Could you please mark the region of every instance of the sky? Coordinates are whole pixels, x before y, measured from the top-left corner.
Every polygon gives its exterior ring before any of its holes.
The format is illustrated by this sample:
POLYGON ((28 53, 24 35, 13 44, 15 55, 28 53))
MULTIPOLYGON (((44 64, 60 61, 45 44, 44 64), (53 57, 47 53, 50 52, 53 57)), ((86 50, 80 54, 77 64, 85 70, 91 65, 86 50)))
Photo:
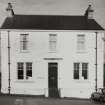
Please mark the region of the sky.
POLYGON ((6 17, 7 17, 6 7, 7 7, 8 2, 11 2, 13 6, 14 12, 16 14, 43 14, 48 15, 46 14, 51 15, 49 14, 54 15, 84 15, 85 11, 90 3, 91 4, 92 4, 94 11, 94 18, 105 30, 105 0, 0 0, 0 27, 1 25, 6 17))

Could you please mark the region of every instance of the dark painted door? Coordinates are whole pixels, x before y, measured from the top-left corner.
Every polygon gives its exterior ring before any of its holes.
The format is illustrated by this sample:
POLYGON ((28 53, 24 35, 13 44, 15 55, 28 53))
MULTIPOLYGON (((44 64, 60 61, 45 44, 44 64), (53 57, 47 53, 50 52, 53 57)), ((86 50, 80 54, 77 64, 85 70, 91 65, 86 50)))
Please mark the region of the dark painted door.
POLYGON ((56 97, 54 98, 59 97, 58 86, 58 64, 56 63, 48 63, 48 81, 49 93, 49 97, 56 97))

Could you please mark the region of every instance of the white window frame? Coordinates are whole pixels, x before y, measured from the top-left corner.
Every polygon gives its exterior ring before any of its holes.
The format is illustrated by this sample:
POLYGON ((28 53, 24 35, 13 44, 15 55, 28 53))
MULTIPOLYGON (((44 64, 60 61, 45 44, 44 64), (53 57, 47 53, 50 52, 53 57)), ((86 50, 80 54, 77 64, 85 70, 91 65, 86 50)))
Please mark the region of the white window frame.
POLYGON ((77 52, 85 52, 86 50, 86 35, 84 34, 78 34, 77 37, 77 52))
POLYGON ((73 67, 73 79, 76 80, 88 80, 89 76, 88 77, 89 67, 89 63, 88 62, 74 62, 73 66, 75 63, 78 63, 79 65, 79 78, 78 79, 74 78, 75 73, 74 75, 75 71, 74 73, 75 70, 75 67, 73 67), (83 70, 86 70, 87 74, 87 78, 86 79, 83 75, 83 70), (84 69, 83 64, 86 64, 86 67, 84 69))
POLYGON ((57 51, 57 34, 49 34, 49 52, 52 52, 53 53, 57 51))
POLYGON ((28 47, 29 41, 29 39, 28 41, 29 37, 29 34, 20 34, 20 51, 23 52, 27 52, 28 50, 29 45, 28 47))
POLYGON ((32 80, 33 76, 33 69, 32 64, 33 66, 32 62, 17 62, 17 80, 21 81, 22 80, 22 81, 27 80, 25 81, 32 80), (18 72, 19 70, 18 65, 19 63, 23 63, 23 79, 20 79, 18 77, 18 72), (30 67, 31 73, 32 76, 27 76, 27 63, 30 63, 31 65, 31 69, 30 67))

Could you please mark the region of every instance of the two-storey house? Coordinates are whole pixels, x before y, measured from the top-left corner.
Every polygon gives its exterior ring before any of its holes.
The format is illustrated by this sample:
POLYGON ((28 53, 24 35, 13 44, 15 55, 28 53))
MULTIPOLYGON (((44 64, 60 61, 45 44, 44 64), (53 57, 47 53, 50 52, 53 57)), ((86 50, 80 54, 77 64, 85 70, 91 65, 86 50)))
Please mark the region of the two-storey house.
POLYGON ((1 92, 5 94, 13 94, 36 95, 42 95, 46 97, 70 97, 89 98, 92 92, 99 88, 103 87, 103 75, 104 53, 104 40, 103 42, 104 34, 104 30, 93 18, 93 10, 90 4, 87 10, 86 10, 84 15, 77 15, 73 16, 67 15, 29 15, 15 14, 11 5, 10 2, 7 9, 8 15, 1 27, 0 31, 1 41, 0 40, 1 46, 1 65, 2 81, 1 92))

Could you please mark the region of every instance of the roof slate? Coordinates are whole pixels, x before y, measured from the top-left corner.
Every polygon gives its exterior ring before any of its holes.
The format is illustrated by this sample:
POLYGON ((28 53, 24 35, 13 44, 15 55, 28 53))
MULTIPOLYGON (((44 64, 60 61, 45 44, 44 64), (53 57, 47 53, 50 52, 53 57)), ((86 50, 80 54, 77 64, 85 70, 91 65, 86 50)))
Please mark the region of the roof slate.
POLYGON ((86 16, 73 16, 57 15, 15 15, 11 18, 7 17, 1 27, 1 29, 25 29, 40 30, 105 30, 93 19, 87 19, 86 16))

